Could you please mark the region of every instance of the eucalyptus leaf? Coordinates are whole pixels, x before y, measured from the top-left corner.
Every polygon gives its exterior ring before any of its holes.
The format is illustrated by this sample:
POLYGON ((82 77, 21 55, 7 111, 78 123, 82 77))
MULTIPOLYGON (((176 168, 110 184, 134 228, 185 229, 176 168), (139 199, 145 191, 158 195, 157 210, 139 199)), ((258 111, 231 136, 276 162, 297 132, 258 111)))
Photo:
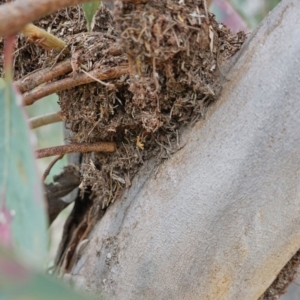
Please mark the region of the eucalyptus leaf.
POLYGON ((47 222, 45 206, 40 176, 38 175, 32 145, 34 139, 26 120, 24 109, 21 105, 21 96, 15 91, 11 82, 10 82, 0 89, 0 198, 0 243, 13 247, 14 251, 29 263, 43 265, 46 256, 48 239, 47 234, 47 222))
POLYGON ((101 2, 102 1, 92 1, 94 2, 89 2, 82 4, 82 6, 87 23, 88 29, 90 31, 91 31, 93 19, 96 12, 101 2))

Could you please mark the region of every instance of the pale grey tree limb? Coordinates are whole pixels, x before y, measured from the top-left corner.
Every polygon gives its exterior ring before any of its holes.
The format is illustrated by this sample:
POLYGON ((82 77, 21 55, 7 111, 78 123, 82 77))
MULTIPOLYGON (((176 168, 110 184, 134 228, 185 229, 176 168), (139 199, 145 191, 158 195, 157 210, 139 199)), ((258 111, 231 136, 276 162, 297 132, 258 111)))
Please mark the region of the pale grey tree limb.
POLYGON ((136 179, 131 188, 122 198, 111 206, 92 232, 71 273, 68 277, 78 287, 103 295, 103 299, 202 299, 255 300, 265 291, 285 264, 300 247, 300 46, 300 0, 283 0, 252 35, 239 54, 235 64, 228 74, 230 81, 226 84, 219 100, 209 111, 206 119, 199 122, 184 135, 185 146, 153 173, 151 162, 136 179))

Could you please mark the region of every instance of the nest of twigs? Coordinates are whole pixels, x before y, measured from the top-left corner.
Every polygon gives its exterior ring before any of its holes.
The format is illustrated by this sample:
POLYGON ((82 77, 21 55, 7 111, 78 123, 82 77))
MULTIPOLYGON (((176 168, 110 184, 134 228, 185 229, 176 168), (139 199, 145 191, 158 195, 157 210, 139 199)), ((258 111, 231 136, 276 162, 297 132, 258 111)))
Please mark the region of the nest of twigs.
POLYGON ((37 100, 39 95, 30 83, 27 75, 38 69, 48 67, 48 73, 71 57, 68 67, 55 78, 48 85, 65 81, 72 82, 55 90, 58 94, 63 117, 72 134, 69 138, 73 142, 115 141, 118 150, 111 154, 94 153, 85 155, 82 167, 82 191, 89 187, 92 191, 92 198, 101 203, 103 207, 114 201, 124 187, 128 187, 135 173, 143 162, 154 156, 166 158, 179 148, 179 130, 183 124, 194 123, 202 116, 208 104, 214 100, 218 90, 216 80, 220 74, 219 65, 238 51, 245 39, 245 33, 232 34, 224 25, 217 23, 213 15, 207 11, 201 0, 169 1, 160 1, 150 0, 145 4, 134 4, 117 1, 113 15, 102 6, 98 11, 92 32, 87 33, 85 19, 80 6, 66 9, 39 21, 36 24, 68 42, 70 54, 47 52, 36 45, 29 42, 21 34, 17 40, 17 48, 14 65, 15 79, 23 78, 19 86, 24 93, 25 102, 29 104, 37 100), (90 73, 89 83, 80 82, 80 75, 90 73), (80 85, 69 88, 77 79, 80 85))
POLYGON ((215 82, 219 74, 219 64, 238 51, 246 36, 242 33, 234 35, 224 26, 217 23, 212 15, 205 11, 202 1, 187 1, 183 4, 178 4, 178 1, 148 1, 147 4, 136 5, 118 2, 114 14, 115 23, 108 17, 108 30, 98 30, 89 34, 83 33, 73 38, 73 53, 79 53, 80 63, 85 66, 87 72, 95 69, 114 73, 108 81, 95 82, 59 92, 60 103, 67 126, 74 134, 70 140, 79 142, 115 141, 118 149, 112 154, 87 154, 82 169, 83 180, 81 188, 92 187, 93 197, 105 206, 114 201, 123 188, 129 186, 133 176, 143 162, 153 156, 165 158, 176 151, 179 146, 178 135, 181 126, 196 121, 203 115, 205 108, 215 97, 218 87, 215 82))

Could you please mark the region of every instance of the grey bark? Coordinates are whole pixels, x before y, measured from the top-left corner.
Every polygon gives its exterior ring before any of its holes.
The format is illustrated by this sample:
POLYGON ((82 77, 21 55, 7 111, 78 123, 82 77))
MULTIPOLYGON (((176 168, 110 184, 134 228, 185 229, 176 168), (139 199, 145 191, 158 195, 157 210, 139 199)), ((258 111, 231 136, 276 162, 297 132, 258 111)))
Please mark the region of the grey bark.
POLYGON ((283 0, 250 37, 236 58, 236 62, 227 75, 230 79, 225 86, 219 100, 209 111, 205 118, 184 134, 183 148, 156 170, 151 162, 146 166, 123 197, 111 206, 91 234, 69 277, 73 284, 87 291, 100 294, 106 299, 219 299, 238 300, 257 299, 268 287, 285 264, 300 247, 300 72, 300 0, 283 0))

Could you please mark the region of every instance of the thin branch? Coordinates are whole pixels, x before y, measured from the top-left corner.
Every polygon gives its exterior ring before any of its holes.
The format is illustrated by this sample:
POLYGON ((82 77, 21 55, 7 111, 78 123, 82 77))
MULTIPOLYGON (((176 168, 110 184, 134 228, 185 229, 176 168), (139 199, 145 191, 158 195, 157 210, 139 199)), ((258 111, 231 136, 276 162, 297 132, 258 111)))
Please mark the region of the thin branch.
POLYGON ((31 24, 27 24, 23 29, 22 32, 28 39, 30 41, 40 46, 46 50, 54 50, 59 52, 63 50, 66 54, 68 52, 67 45, 64 41, 49 33, 43 29, 36 26, 30 23, 31 24))
POLYGON ((31 90, 42 84, 52 80, 58 77, 66 74, 71 72, 72 71, 71 60, 67 59, 57 64, 53 67, 49 67, 35 72, 30 74, 23 78, 14 83, 22 93, 31 90))
POLYGON ((63 121, 62 117, 61 116, 61 111, 53 113, 51 113, 36 117, 30 119, 29 122, 31 128, 34 129, 35 129, 42 126, 59 122, 63 121))
POLYGON ((61 154, 58 156, 54 159, 53 159, 49 165, 44 172, 43 176, 42 177, 42 181, 46 181, 45 180, 49 174, 51 170, 58 160, 62 159, 64 156, 64 154, 61 154))
POLYGON ((91 0, 31 0, 24 0, 20 1, 16 1, 0 5, 0 36, 9 36, 15 34, 19 32, 23 29, 25 25, 52 13, 63 8, 70 6, 76 5, 81 3, 90 2, 91 0))
POLYGON ((89 76, 85 74, 81 74, 77 75, 73 78, 65 78, 59 81, 50 83, 43 86, 37 88, 24 94, 23 97, 24 105, 31 105, 36 101, 44 97, 57 92, 77 86, 89 83, 95 81, 94 77, 100 80, 109 80, 117 78, 124 74, 128 74, 128 65, 126 65, 110 68, 104 71, 101 69, 94 70, 88 73, 92 76, 89 76))
POLYGON ((36 150, 36 157, 37 159, 56 155, 60 155, 70 153, 74 153, 79 152, 83 153, 92 152, 108 152, 106 153, 114 152, 116 148, 116 144, 112 142, 100 142, 96 143, 80 143, 82 144, 77 143, 59 146, 47 148, 36 150))

